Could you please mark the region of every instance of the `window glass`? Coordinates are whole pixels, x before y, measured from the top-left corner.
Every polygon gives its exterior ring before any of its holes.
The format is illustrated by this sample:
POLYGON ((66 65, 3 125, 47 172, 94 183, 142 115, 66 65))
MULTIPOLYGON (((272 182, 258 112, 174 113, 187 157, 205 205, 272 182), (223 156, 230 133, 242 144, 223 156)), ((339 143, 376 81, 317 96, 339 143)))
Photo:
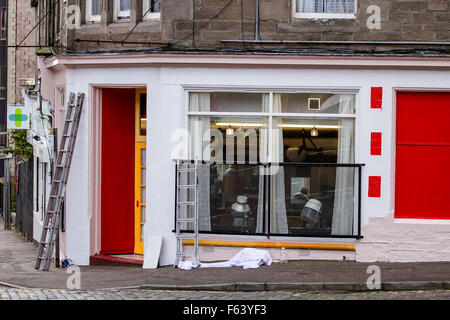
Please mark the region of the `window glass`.
POLYGON ((217 92, 213 93, 190 93, 190 100, 189 111, 199 111, 203 112, 207 111, 214 112, 268 112, 269 104, 268 95, 259 93, 244 93, 222 92, 217 92))
POLYGON ((144 13, 158 13, 160 12, 161 4, 161 0, 144 0, 144 13))
POLYGON ((120 10, 123 11, 129 11, 130 9, 130 0, 121 0, 119 1, 120 3, 120 10))
POLYGON ((139 134, 142 136, 146 136, 147 120, 147 95, 146 93, 142 93, 139 95, 140 99, 140 110, 139 129, 139 134))
POLYGON ((356 0, 295 0, 296 8, 296 12, 301 13, 355 13, 356 9, 356 0))
POLYGON ((90 0, 91 2, 91 15, 93 16, 97 15, 101 15, 102 5, 102 0, 90 0))
POLYGON ((355 95, 345 95, 322 93, 290 93, 288 94, 281 94, 275 97, 274 104, 274 112, 291 113, 319 113, 342 114, 355 114, 355 109, 354 105, 355 95))

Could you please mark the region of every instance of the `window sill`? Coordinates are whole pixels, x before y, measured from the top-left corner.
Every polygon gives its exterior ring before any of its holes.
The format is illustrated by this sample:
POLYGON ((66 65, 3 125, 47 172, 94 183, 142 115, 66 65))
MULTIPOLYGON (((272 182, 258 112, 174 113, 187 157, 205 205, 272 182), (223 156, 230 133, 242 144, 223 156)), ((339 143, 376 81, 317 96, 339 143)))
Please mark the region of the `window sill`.
POLYGON ((294 13, 293 15, 293 19, 304 19, 321 20, 338 19, 355 20, 356 18, 356 14, 346 14, 338 13, 340 14, 324 13, 294 13))

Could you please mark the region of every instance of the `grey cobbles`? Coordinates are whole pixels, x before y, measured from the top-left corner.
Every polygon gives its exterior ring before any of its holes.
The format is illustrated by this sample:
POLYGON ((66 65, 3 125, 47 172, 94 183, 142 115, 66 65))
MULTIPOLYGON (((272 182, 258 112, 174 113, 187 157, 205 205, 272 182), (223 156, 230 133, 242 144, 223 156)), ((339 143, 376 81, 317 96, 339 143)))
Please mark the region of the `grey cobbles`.
POLYGON ((336 293, 324 291, 312 292, 280 291, 212 291, 152 290, 142 289, 100 290, 95 291, 75 290, 36 289, 0 288, 0 300, 450 300, 450 290, 426 290, 404 291, 373 291, 345 293, 336 293))

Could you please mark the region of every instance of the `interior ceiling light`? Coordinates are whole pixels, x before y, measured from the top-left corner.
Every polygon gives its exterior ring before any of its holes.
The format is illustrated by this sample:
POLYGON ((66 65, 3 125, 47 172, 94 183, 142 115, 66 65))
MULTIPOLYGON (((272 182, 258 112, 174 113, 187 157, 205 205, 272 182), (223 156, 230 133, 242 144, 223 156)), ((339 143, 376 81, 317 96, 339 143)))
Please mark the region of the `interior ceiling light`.
POLYGON ((321 129, 338 129, 341 127, 338 125, 318 125, 300 124, 280 124, 279 127, 286 128, 303 128, 307 129, 309 128, 314 129, 312 128, 321 129))
POLYGON ((259 127, 264 126, 263 124, 255 123, 240 123, 222 122, 217 122, 216 125, 218 127, 259 127))
POLYGON ((226 134, 227 136, 231 136, 234 135, 235 130, 231 127, 231 126, 230 124, 226 130, 226 134))
POLYGON ((319 132, 315 126, 314 126, 311 131, 311 136, 313 137, 317 137, 319 134, 319 132))

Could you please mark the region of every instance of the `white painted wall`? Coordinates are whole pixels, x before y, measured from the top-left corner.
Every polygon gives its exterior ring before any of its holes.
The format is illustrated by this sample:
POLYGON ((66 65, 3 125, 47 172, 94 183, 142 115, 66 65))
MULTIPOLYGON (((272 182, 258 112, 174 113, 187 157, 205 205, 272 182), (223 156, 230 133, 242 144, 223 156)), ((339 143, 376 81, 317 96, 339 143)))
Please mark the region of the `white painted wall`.
MULTIPOLYGON (((148 206, 145 235, 163 235, 163 241, 160 265, 172 264, 175 257, 175 241, 173 233, 174 207, 174 165, 170 159, 172 131, 185 125, 186 107, 183 102, 183 86, 196 87, 216 87, 305 88, 355 88, 359 89, 358 98, 356 128, 357 141, 356 154, 356 162, 367 164, 363 170, 362 185, 362 225, 366 227, 370 218, 384 218, 393 213, 394 207, 394 154, 395 150, 393 136, 395 129, 393 118, 395 111, 393 104, 393 88, 399 87, 420 88, 450 88, 450 73, 437 71, 403 70, 392 70, 292 69, 197 68, 170 67, 152 68, 80 68, 67 70, 67 94, 71 91, 89 93, 89 85, 119 85, 146 84, 148 91, 147 192, 148 206), (370 109, 370 90, 371 86, 383 86, 383 110, 370 109), (383 132, 382 156, 370 156, 370 135, 372 131, 383 132), (382 176, 381 198, 368 198, 368 179, 370 175, 382 176)), ((88 122, 86 116, 91 105, 86 103, 82 118, 67 191, 67 256, 77 264, 84 265, 89 264, 89 247, 91 242, 89 238, 88 199, 88 122)), ((365 259, 370 261, 370 247, 366 246, 367 254, 365 259)), ((421 227, 419 222, 414 228, 420 233, 421 227)), ((449 231, 448 225, 445 230, 449 231)))

